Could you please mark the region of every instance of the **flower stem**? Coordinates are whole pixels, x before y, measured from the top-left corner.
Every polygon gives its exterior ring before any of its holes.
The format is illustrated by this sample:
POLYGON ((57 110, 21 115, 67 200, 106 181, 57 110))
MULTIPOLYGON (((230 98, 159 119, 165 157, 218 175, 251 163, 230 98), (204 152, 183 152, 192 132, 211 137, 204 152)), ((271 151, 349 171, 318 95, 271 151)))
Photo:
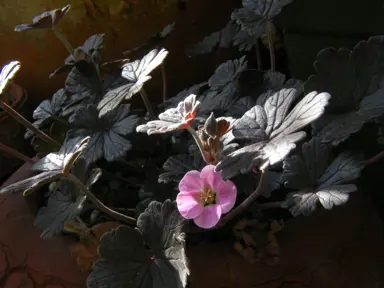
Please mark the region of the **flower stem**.
POLYGON ((136 219, 120 213, 113 210, 108 207, 101 202, 78 178, 72 174, 68 174, 68 178, 72 181, 85 193, 87 197, 95 206, 97 208, 101 211, 113 218, 130 225, 136 225, 136 219))
POLYGON ((5 145, 0 142, 0 151, 2 151, 23 161, 29 163, 34 164, 36 161, 17 151, 5 145))
POLYGON ((364 161, 365 166, 366 165, 370 165, 374 164, 380 160, 382 159, 380 158, 384 158, 384 151, 382 151, 372 157, 364 161))
POLYGON ((36 136, 56 147, 60 147, 61 145, 46 134, 34 126, 26 119, 15 110, 11 107, 1 100, 0 101, 0 107, 5 111, 12 117, 22 125, 26 128, 30 129, 32 131, 36 134, 36 136))
POLYGON ((274 72, 276 64, 275 63, 275 53, 273 39, 273 35, 272 24, 271 20, 267 20, 266 25, 268 41, 270 55, 271 71, 274 72))
POLYGON ((157 118, 152 108, 152 106, 150 102, 146 93, 143 88, 142 88, 140 92, 141 96, 148 113, 149 113, 152 119, 156 119, 157 118))
POLYGON ((162 78, 163 88, 163 101, 164 103, 167 99, 167 77, 164 64, 163 62, 161 65, 162 78))
POLYGON ((267 183, 268 175, 268 167, 267 167, 263 170, 261 170, 261 177, 258 186, 254 192, 248 197, 239 205, 234 209, 232 210, 220 220, 220 221, 217 228, 219 228, 223 226, 228 222, 234 218, 236 216, 251 206, 254 201, 261 195, 267 183))
POLYGON ((52 30, 54 34, 62 43, 66 48, 71 56, 73 57, 74 61, 76 61, 74 50, 69 42, 66 38, 60 31, 55 28, 52 29, 52 30))
POLYGON ((255 38, 255 49, 257 62, 258 70, 261 71, 262 71, 262 60, 260 50, 260 46, 259 39, 257 38, 255 38))
POLYGON ((282 203, 283 205, 284 201, 277 201, 275 202, 270 202, 259 204, 257 204, 257 207, 261 209, 271 209, 282 208, 282 203))
POLYGON ((206 163, 211 164, 207 160, 205 156, 204 151, 203 144, 196 132, 192 127, 188 126, 187 129, 190 132, 194 139, 198 147, 203 159, 206 163))

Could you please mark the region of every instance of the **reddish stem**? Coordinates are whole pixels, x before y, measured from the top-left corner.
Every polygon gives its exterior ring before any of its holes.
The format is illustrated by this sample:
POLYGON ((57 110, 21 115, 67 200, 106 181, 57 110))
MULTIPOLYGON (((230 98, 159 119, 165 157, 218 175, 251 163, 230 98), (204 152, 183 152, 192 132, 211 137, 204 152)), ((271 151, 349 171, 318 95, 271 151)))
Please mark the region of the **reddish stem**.
POLYGON ((377 162, 383 158, 384 156, 384 151, 382 151, 372 157, 364 161, 364 164, 367 165, 371 165, 377 162))
POLYGON ((1 143, 0 144, 0 151, 2 151, 19 159, 25 162, 29 163, 34 164, 36 161, 17 151, 1 143))
POLYGON ((46 134, 34 126, 25 118, 10 106, 1 100, 0 101, 0 107, 5 111, 12 117, 22 125, 26 128, 30 129, 32 131, 36 134, 36 136, 40 138, 46 142, 51 144, 54 146, 60 147, 61 145, 46 134))
POLYGON ((162 63, 161 66, 162 77, 163 89, 163 101, 164 103, 167 99, 167 79, 164 63, 162 63))
POLYGON ((252 205, 257 198, 263 193, 265 185, 267 184, 268 174, 268 167, 263 170, 261 170, 261 177, 258 186, 254 192, 249 196, 240 204, 234 209, 232 210, 221 219, 219 223, 215 228, 219 228, 222 227, 236 216, 241 213, 252 205))

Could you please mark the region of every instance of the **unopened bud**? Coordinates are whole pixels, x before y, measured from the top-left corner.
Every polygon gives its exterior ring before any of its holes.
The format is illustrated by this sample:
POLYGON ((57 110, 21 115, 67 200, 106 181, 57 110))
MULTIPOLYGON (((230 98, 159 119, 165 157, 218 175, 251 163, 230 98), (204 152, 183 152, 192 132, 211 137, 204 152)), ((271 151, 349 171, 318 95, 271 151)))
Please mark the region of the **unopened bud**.
POLYGON ((210 116, 209 116, 205 122, 204 127, 205 132, 211 136, 211 137, 215 137, 217 133, 218 129, 218 127, 216 119, 214 116, 214 115, 213 111, 210 116))

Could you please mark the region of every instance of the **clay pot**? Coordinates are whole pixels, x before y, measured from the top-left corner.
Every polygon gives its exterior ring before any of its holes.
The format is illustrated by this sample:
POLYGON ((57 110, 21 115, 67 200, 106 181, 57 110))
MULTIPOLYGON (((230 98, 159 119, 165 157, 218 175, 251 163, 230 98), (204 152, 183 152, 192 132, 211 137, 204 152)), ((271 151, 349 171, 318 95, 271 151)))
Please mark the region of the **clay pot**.
MULTIPOLYGON (((273 266, 260 262, 250 265, 235 251, 231 241, 212 244, 187 245, 187 255, 189 259, 191 274, 189 288, 279 288, 323 287, 337 288, 346 287, 351 288, 384 287, 384 248, 382 222, 370 199, 361 192, 353 193, 348 204, 330 211, 320 210, 308 217, 297 217, 286 222, 283 230, 277 234, 280 247, 280 261, 273 266)), ((51 287, 74 288, 85 287, 87 273, 81 273, 70 254, 68 246, 70 243, 64 238, 56 237, 48 241, 40 239, 40 231, 33 227, 34 214, 27 202, 32 200, 19 195, 0 196, 0 273, 0 287, 8 288, 25 287, 51 287)), ((2 185, 7 185, 25 178, 31 176, 30 164, 25 164, 2 185)))
MULTIPOLYGON (((41 240, 40 235, 41 231, 33 226, 34 218, 34 211, 30 210, 37 204, 32 202, 36 202, 34 198, 24 197, 20 194, 0 196, 0 287, 5 288, 17 288, 21 287, 28 288, 81 288, 86 287, 86 282, 87 274, 79 272, 75 260, 71 257, 67 240, 57 237, 47 241, 41 240)), ((32 176, 30 168, 31 164, 26 163, 15 172, 2 186, 6 186, 26 178, 32 176)))

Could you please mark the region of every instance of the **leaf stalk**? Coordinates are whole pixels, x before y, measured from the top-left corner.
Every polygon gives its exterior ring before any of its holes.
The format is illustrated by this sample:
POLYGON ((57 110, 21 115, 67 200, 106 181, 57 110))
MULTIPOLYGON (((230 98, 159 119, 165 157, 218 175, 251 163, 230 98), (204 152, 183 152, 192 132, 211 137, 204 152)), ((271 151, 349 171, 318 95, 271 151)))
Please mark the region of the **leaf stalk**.
POLYGON ((87 186, 82 183, 77 177, 72 174, 68 174, 68 178, 72 181, 84 192, 87 197, 95 206, 97 208, 101 211, 113 218, 130 225, 136 225, 136 219, 120 213, 111 209, 105 205, 89 190, 87 186))
POLYGON ((36 161, 21 153, 20 152, 13 149, 0 142, 0 151, 2 151, 8 154, 25 162, 28 163, 34 164, 36 161))
POLYGON ((223 226, 239 214, 251 206, 254 201, 262 194, 267 183, 268 175, 268 167, 267 167, 263 170, 261 170, 261 177, 258 185, 256 189, 240 204, 234 209, 232 210, 222 218, 216 227, 219 228, 223 227, 223 226))
POLYGON ((273 72, 275 72, 276 65, 275 54, 275 50, 273 40, 273 31, 272 24, 271 20, 267 20, 266 25, 268 41, 269 50, 270 54, 270 58, 271 70, 273 72))
POLYGON ((165 69, 165 66, 163 62, 161 65, 162 78, 163 88, 163 104, 167 99, 167 77, 165 69))
POLYGON ((194 129, 192 127, 188 126, 186 129, 188 130, 193 137, 198 147, 203 159, 206 163, 210 164, 209 161, 208 162, 205 156, 204 149, 204 148, 203 144, 201 140, 194 129))
POLYGON ((370 165, 374 164, 383 158, 384 158, 384 151, 382 151, 372 157, 364 161, 365 166, 366 165, 370 165))
POLYGON ((32 131, 36 134, 36 136, 56 147, 60 147, 62 145, 56 141, 40 130, 34 126, 25 118, 10 106, 1 100, 0 101, 0 107, 5 111, 12 117, 22 125, 26 128, 30 129, 32 131))
POLYGON ((262 71, 262 61, 260 49, 260 43, 258 38, 255 38, 255 49, 257 62, 257 66, 259 71, 262 71))
POLYGON ((143 87, 140 91, 140 94, 142 98, 144 104, 147 110, 147 111, 152 119, 156 119, 157 118, 154 112, 151 104, 149 100, 148 96, 144 90, 143 87))
POLYGON ((74 61, 76 61, 74 50, 69 42, 66 38, 60 31, 55 28, 52 28, 52 30, 54 34, 62 43, 66 48, 71 56, 73 57, 74 61))

